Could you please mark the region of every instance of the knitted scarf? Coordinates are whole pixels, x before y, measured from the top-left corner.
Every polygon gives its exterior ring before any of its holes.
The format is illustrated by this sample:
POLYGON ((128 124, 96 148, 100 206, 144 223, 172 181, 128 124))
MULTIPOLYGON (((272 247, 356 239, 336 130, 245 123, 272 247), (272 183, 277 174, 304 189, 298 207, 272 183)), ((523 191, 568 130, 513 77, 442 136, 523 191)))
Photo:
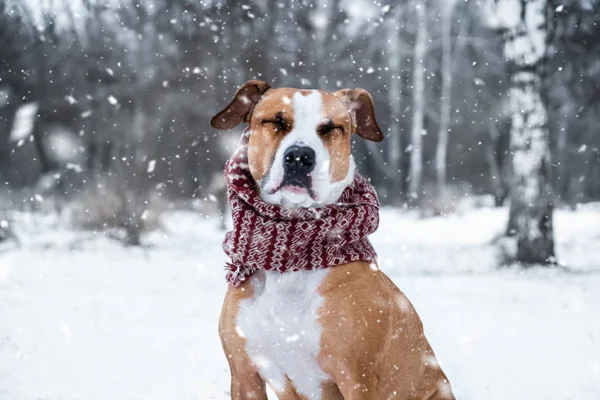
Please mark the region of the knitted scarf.
POLYGON ((226 266, 226 279, 234 288, 238 286, 258 269, 283 272, 325 268, 360 260, 375 263, 376 254, 367 236, 377 229, 379 221, 379 203, 375 190, 365 178, 356 172, 352 185, 347 187, 336 204, 326 205, 322 208, 307 208, 289 209, 266 203, 260 199, 256 189, 256 184, 249 171, 247 154, 250 132, 247 128, 242 135, 239 148, 225 165, 225 175, 228 191, 229 204, 232 212, 233 230, 226 234, 222 247, 231 260, 226 266))

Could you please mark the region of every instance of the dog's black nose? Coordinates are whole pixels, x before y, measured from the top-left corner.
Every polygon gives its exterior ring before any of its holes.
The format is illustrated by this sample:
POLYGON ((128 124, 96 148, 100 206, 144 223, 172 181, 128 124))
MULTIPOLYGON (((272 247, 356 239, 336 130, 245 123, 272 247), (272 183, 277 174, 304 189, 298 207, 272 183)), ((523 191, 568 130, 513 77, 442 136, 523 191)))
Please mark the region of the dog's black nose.
POLYGON ((311 147, 294 145, 285 150, 284 157, 284 165, 285 171, 291 173, 292 175, 296 174, 301 175, 307 175, 315 168, 316 160, 315 152, 311 147))

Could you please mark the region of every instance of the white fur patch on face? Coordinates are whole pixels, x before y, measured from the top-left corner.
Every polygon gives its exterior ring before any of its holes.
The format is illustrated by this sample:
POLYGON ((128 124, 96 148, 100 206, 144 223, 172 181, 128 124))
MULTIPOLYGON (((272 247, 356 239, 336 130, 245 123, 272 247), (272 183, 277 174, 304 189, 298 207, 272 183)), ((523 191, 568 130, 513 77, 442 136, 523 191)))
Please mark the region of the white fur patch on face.
POLYGON ((318 311, 324 300, 318 293, 318 288, 329 271, 328 269, 307 271, 298 271, 291 273, 259 270, 251 278, 255 296, 241 302, 237 319, 237 332, 246 339, 246 351, 262 377, 274 391, 281 394, 285 389, 287 378, 292 382, 297 392, 310 399, 321 400, 321 384, 330 379, 319 365, 317 359, 320 349, 321 326, 318 321, 318 311))
POLYGON ((349 162, 349 172, 344 180, 332 183, 330 172, 330 154, 317 132, 318 125, 323 122, 322 97, 318 91, 312 91, 304 97, 301 93, 295 93, 292 99, 294 110, 294 127, 282 140, 276 153, 270 170, 261 183, 261 199, 266 202, 290 208, 301 207, 317 207, 336 202, 346 187, 353 182, 355 166, 352 156, 349 162), (298 145, 310 147, 315 151, 316 163, 314 170, 310 173, 314 198, 304 191, 293 190, 284 187, 276 191, 284 177, 284 168, 283 164, 285 151, 292 145, 298 145))

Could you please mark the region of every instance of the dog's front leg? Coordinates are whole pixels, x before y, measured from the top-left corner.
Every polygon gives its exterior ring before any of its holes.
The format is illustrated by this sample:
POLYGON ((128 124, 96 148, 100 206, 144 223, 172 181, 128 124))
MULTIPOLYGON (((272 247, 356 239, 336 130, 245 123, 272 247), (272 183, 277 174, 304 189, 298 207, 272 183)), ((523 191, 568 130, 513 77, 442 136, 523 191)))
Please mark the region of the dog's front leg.
POLYGON ((231 373, 231 400, 267 400, 266 387, 265 381, 261 378, 255 366, 250 359, 246 351, 246 340, 236 330, 236 324, 237 314, 239 310, 239 302, 250 295, 251 291, 249 287, 244 291, 230 287, 226 295, 221 314, 219 325, 219 332, 223 348, 229 364, 231 373))
POLYGON ((241 371, 230 362, 231 376, 231 400, 267 400, 266 388, 264 380, 256 373, 244 368, 241 371))

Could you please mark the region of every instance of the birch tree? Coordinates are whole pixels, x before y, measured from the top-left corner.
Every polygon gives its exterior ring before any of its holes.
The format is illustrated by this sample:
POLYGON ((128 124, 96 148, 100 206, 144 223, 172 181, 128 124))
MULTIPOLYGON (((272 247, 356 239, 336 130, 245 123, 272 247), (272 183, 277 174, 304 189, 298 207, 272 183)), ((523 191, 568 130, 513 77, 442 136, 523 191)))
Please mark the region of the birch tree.
POLYGON ((497 0, 494 6, 495 11, 494 22, 502 32, 504 43, 504 56, 506 60, 510 79, 510 87, 509 92, 512 122, 510 147, 513 159, 514 180, 511 195, 510 219, 514 222, 514 232, 508 232, 516 241, 516 251, 512 260, 507 260, 523 264, 542 264, 546 265, 555 264, 553 230, 553 208, 549 173, 550 155, 547 110, 542 95, 542 70, 546 53, 547 23, 546 18, 548 11, 547 0, 497 0))
POLYGON ((402 20, 402 8, 398 5, 394 11, 393 17, 387 23, 387 44, 388 56, 387 58, 390 75, 388 91, 388 100, 390 107, 390 134, 388 152, 389 165, 391 172, 395 178, 392 178, 390 185, 391 201, 394 202, 399 198, 401 187, 401 183, 402 175, 401 171, 402 153, 402 128, 401 124, 402 108, 402 60, 400 30, 400 24, 402 20))
POLYGON ((436 173, 438 189, 438 194, 441 194, 445 187, 447 172, 447 162, 448 140, 450 124, 450 115, 452 84, 453 74, 452 39, 451 35, 452 17, 456 2, 455 0, 445 0, 442 4, 442 27, 441 31, 442 49, 441 71, 442 79, 442 86, 440 104, 440 120, 438 134, 438 140, 436 150, 436 173))
POLYGON ((427 13, 425 0, 417 0, 415 5, 416 15, 416 34, 413 61, 413 117, 411 133, 411 154, 410 171, 409 196, 413 199, 418 198, 421 191, 422 173, 423 165, 422 156, 423 152, 422 137, 424 129, 425 101, 425 60, 427 52, 427 13))

